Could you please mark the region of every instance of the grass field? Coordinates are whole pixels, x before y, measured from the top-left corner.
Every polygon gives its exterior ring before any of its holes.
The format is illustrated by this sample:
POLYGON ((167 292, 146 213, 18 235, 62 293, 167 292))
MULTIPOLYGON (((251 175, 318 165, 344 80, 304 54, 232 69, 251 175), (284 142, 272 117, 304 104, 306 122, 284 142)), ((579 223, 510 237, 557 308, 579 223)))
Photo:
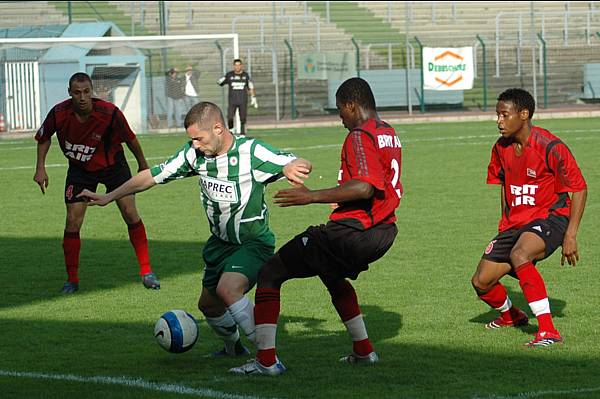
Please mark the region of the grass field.
MULTIPOLYGON (((574 153, 589 185, 588 203, 578 239, 582 259, 576 268, 560 267, 560 253, 541 263, 558 327, 566 343, 540 351, 523 348, 537 327, 487 332, 482 326, 496 316, 475 296, 469 281, 485 245, 495 235, 499 210, 499 187, 484 184, 491 147, 497 136, 494 122, 402 125, 396 127, 403 143, 403 181, 406 192, 398 212, 399 235, 392 250, 354 283, 369 331, 382 362, 372 367, 349 367, 336 361, 351 348, 348 337, 318 279, 298 280, 283 285, 278 354, 290 371, 278 378, 246 378, 228 375, 227 370, 245 360, 209 360, 203 356, 220 346, 196 308, 202 273, 201 251, 207 237, 207 224, 198 199, 197 179, 180 180, 138 195, 137 202, 149 235, 152 264, 163 284, 160 292, 145 290, 139 280, 135 258, 124 225, 115 206, 89 209, 82 231, 81 290, 73 297, 58 294, 65 277, 61 244, 65 213, 62 198, 66 164, 55 140, 47 160, 50 185, 45 197, 33 181, 35 150, 34 140, 0 140, 1 219, 0 224, 0 398, 179 398, 184 397, 251 398, 600 398, 600 281, 598 274, 600 251, 596 238, 600 209, 596 194, 600 181, 600 119, 547 120, 538 123, 562 137, 574 153), (168 309, 185 309, 200 320, 200 339, 192 350, 179 356, 165 352, 155 343, 152 332, 156 319, 168 309)), ((342 127, 253 131, 252 135, 311 160, 315 166, 308 185, 315 188, 335 185, 344 133, 342 127)), ((299 208, 271 208, 271 223, 280 245, 309 225, 325 221, 330 209, 324 204, 299 208)), ((151 164, 164 160, 184 143, 183 131, 177 135, 139 136, 151 164)), ((505 279, 513 302, 528 310, 516 281, 505 279)), ((268 189, 269 196, 288 183, 277 182, 268 189)))

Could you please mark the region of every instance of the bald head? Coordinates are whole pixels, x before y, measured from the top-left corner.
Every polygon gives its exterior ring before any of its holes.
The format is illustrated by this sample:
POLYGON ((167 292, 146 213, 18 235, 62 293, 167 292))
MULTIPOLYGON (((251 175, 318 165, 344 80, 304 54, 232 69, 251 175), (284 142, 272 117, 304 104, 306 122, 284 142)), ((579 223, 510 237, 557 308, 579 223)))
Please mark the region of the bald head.
POLYGON ((217 123, 226 126, 224 120, 221 110, 217 105, 209 102, 200 102, 192 107, 187 114, 184 121, 184 126, 186 129, 196 123, 200 129, 211 129, 217 123))

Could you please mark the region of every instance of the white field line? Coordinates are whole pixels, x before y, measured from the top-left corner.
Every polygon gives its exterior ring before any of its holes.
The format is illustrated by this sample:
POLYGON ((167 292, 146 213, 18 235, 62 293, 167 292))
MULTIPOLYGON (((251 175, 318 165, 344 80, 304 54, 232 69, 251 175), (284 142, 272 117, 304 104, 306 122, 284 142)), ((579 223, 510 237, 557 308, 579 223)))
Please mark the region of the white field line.
POLYGON ((579 388, 567 390, 551 390, 528 392, 522 392, 517 394, 509 395, 497 395, 493 394, 485 396, 476 395, 471 399, 514 399, 533 398, 550 395, 560 397, 562 398, 567 397, 572 397, 572 395, 600 392, 600 387, 596 387, 594 388, 579 388))
MULTIPOLYGON (((432 137, 433 138, 414 139, 407 139, 401 140, 404 142, 437 141, 452 140, 458 140, 474 138, 483 138, 494 137, 489 134, 487 135, 456 136, 432 137)), ((31 149, 36 148, 36 145, 25 146, 17 147, 9 147, 10 145, 15 144, 23 144, 23 141, 0 141, 0 147, 6 146, 9 148, 3 148, 3 150, 14 150, 31 149)), ((572 133, 581 133, 594 132, 599 131, 596 129, 575 129, 571 130, 562 130, 557 134, 572 133)), ((407 132, 400 129, 396 129, 398 133, 405 133, 407 132)), ((149 137, 155 137, 154 135, 149 137)))
MULTIPOLYGON (((407 144, 422 142, 431 142, 435 143, 454 142, 449 145, 475 145, 492 144, 492 141, 479 141, 475 142, 471 141, 465 141, 463 140, 479 139, 483 138, 488 139, 492 139, 498 136, 492 136, 488 135, 451 136, 450 136, 410 139, 401 140, 402 143, 407 144)), ((342 143, 338 143, 334 144, 327 144, 310 146, 296 147, 291 147, 281 148, 285 151, 314 150, 333 148, 341 148, 342 143)), ((28 166, 0 167, 0 171, 29 169, 33 170, 35 166, 33 164, 28 166)), ((588 137, 577 137, 569 138, 569 142, 576 141, 580 141, 595 140, 600 138, 595 136, 590 136, 588 137)), ((170 156, 156 157, 147 157, 146 160, 160 160, 164 161, 170 157, 170 156)), ((63 164, 47 164, 45 168, 64 167, 69 165, 65 163, 63 164)), ((596 131, 594 130, 584 130, 587 131, 596 131)), ((132 158, 127 160, 131 162, 132 158)))
POLYGON ((22 372, 6 370, 0 370, 0 376, 16 378, 22 378, 48 380, 90 383, 125 386, 125 387, 145 389, 150 391, 163 392, 202 397, 207 397, 219 399, 261 399, 260 397, 243 395, 231 394, 206 388, 197 389, 175 384, 157 383, 144 380, 140 378, 97 376, 86 377, 69 374, 55 374, 31 372, 22 372))

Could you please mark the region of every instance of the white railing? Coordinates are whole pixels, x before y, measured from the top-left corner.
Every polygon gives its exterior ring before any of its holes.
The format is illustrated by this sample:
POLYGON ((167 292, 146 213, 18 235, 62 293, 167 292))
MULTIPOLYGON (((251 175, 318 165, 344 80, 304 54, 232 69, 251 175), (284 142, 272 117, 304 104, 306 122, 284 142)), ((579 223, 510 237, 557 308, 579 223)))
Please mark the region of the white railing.
MULTIPOLYGON (((575 16, 584 16, 586 20, 585 27, 586 44, 591 45, 592 29, 592 20, 596 12, 593 7, 586 11, 572 11, 567 7, 564 12, 543 12, 533 14, 533 18, 539 20, 541 25, 541 34, 542 38, 546 39, 546 18, 551 17, 559 17, 563 19, 563 26, 562 37, 564 46, 569 46, 569 30, 576 29, 569 26, 569 18, 575 16)), ((523 16, 531 18, 531 12, 526 12, 520 11, 518 12, 500 12, 496 15, 495 22, 495 77, 500 77, 500 52, 501 32, 500 28, 502 18, 510 17, 514 17, 518 18, 517 36, 517 75, 521 75, 521 48, 523 45, 523 16)))
POLYGON ((293 21, 300 20, 306 24, 309 21, 315 21, 316 25, 316 37, 317 51, 321 51, 321 43, 320 20, 318 17, 297 16, 277 16, 271 17, 248 15, 242 15, 234 18, 232 22, 232 33, 237 33, 238 24, 242 21, 258 21, 260 33, 260 46, 266 49, 265 36, 265 20, 272 22, 274 19, 276 23, 281 22, 287 22, 288 28, 288 41, 293 44, 293 21))

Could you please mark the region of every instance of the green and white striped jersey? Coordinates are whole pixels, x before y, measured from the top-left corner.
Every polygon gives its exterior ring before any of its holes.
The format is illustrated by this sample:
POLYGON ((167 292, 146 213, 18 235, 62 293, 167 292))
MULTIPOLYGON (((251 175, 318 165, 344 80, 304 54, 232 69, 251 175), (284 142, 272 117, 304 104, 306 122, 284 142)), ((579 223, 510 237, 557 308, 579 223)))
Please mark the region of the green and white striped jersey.
POLYGON ((156 184, 163 184, 177 179, 199 175, 200 195, 210 226, 211 233, 222 240, 237 244, 262 238, 272 242, 273 236, 268 227, 268 210, 264 199, 265 185, 283 177, 282 171, 284 166, 295 158, 292 154, 281 151, 258 140, 244 137, 236 137, 232 147, 226 154, 211 158, 205 157, 202 152, 193 148, 191 141, 165 162, 150 169, 156 184))

